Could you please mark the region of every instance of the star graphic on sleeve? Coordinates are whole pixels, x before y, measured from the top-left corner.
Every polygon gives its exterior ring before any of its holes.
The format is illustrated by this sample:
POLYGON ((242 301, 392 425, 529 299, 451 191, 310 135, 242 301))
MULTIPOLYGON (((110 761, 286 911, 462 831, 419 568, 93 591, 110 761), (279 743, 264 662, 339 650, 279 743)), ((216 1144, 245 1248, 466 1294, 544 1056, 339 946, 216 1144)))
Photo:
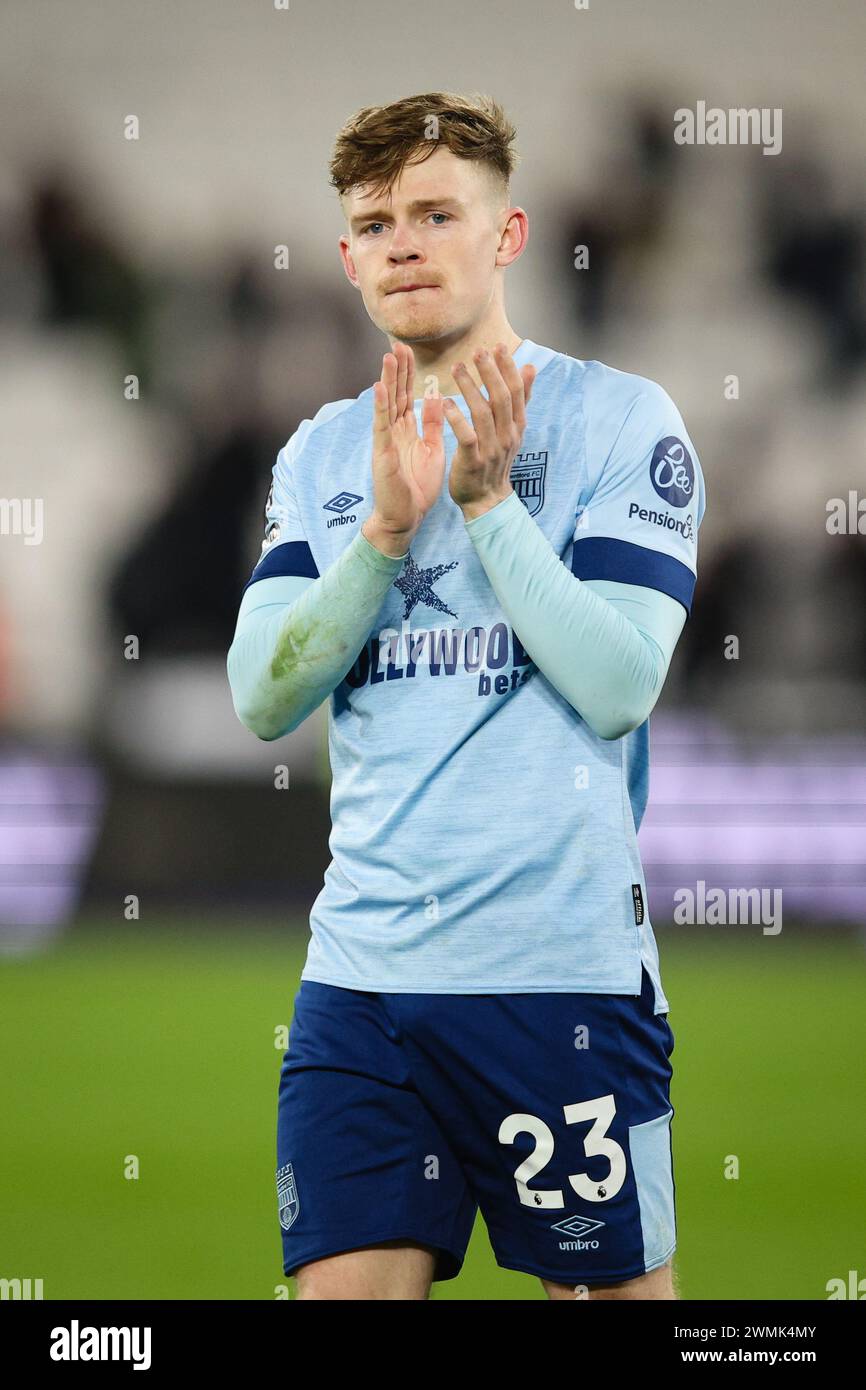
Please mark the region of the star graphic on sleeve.
POLYGON ((432 586, 440 577, 457 566, 458 561, 422 569, 417 566, 410 553, 407 557, 403 570, 394 583, 404 596, 405 602, 404 620, 408 618, 417 603, 422 603, 444 613, 457 617, 433 591, 432 586))

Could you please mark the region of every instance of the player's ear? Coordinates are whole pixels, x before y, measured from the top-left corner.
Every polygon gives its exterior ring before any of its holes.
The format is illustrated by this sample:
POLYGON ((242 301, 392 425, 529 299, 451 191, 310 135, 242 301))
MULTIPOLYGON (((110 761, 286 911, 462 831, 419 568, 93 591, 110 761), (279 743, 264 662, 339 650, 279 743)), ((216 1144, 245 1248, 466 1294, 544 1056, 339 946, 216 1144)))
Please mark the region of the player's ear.
POLYGON ((501 267, 510 265, 524 252, 528 241, 528 219, 525 210, 517 205, 508 209, 505 215, 500 235, 500 243, 496 258, 496 265, 501 267))
POLYGON ((356 288, 360 288, 359 280, 355 268, 353 259, 351 254, 349 238, 345 234, 341 234, 338 240, 339 251, 345 273, 350 282, 356 288))

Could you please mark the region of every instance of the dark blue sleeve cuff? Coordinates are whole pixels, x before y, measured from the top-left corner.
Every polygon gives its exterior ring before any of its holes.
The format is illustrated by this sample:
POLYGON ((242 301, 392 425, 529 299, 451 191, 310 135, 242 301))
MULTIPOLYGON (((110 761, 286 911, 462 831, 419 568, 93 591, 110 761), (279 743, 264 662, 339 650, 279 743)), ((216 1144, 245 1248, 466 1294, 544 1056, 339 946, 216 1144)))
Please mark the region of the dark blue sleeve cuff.
POLYGON ((605 537, 585 537, 574 541, 571 571, 579 579, 604 579, 653 588, 665 593, 682 603, 688 615, 691 607, 696 578, 688 566, 668 554, 615 538, 605 537))
POLYGON ((265 553, 255 568, 244 589, 261 579, 279 576, 296 576, 314 579, 320 576, 308 542, 302 542, 285 542, 274 547, 265 553))

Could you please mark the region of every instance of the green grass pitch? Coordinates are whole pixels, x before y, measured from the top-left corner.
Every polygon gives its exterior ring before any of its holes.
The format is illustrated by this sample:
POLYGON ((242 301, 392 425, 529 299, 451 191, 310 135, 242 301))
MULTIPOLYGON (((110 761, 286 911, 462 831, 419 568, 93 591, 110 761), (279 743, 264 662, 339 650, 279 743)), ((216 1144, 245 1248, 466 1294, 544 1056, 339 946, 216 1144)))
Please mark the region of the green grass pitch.
MULTIPOLYGON (((43 1278, 45 1299, 274 1299, 282 1277, 274 1181, 276 1087, 282 1051, 274 1046, 275 1028, 287 1024, 306 945, 302 922, 266 931, 242 921, 194 922, 180 916, 110 927, 94 920, 77 924, 45 955, 0 960, 0 1009, 2 1141, 0 1149, 0 1277, 43 1278), (138 1181, 124 1179, 124 1159, 132 1153, 141 1161, 138 1181)), ((826 1281, 856 1269, 866 1277, 866 1008, 866 953, 855 940, 824 942, 820 933, 767 939, 743 927, 696 928, 691 937, 658 932, 675 1040, 673 1133, 679 1240, 677 1266, 683 1299, 826 1299, 826 1281), (728 1154, 739 1158, 739 1180, 723 1177, 728 1154)), ((434 1287, 434 1299, 507 1300, 544 1297, 536 1279, 498 1268, 479 1220, 461 1277, 434 1287)))

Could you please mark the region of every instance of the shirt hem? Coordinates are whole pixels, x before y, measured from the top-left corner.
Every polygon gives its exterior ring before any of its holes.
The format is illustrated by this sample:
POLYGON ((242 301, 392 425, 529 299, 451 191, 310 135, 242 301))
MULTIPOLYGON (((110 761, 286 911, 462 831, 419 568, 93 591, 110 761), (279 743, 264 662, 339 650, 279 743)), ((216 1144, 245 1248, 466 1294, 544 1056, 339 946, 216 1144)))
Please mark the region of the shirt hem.
MULTIPOLYGON (((331 976, 327 978, 304 969, 300 979, 361 992, 391 994, 436 994, 447 995, 480 994, 592 993, 597 994, 620 994, 639 997, 641 989, 635 989, 629 980, 606 985, 594 983, 564 983, 561 977, 548 983, 519 984, 462 983, 458 986, 452 985, 418 983, 396 985, 384 982, 351 980, 331 976)), ((667 1012, 667 1007, 654 1012, 667 1012)))

